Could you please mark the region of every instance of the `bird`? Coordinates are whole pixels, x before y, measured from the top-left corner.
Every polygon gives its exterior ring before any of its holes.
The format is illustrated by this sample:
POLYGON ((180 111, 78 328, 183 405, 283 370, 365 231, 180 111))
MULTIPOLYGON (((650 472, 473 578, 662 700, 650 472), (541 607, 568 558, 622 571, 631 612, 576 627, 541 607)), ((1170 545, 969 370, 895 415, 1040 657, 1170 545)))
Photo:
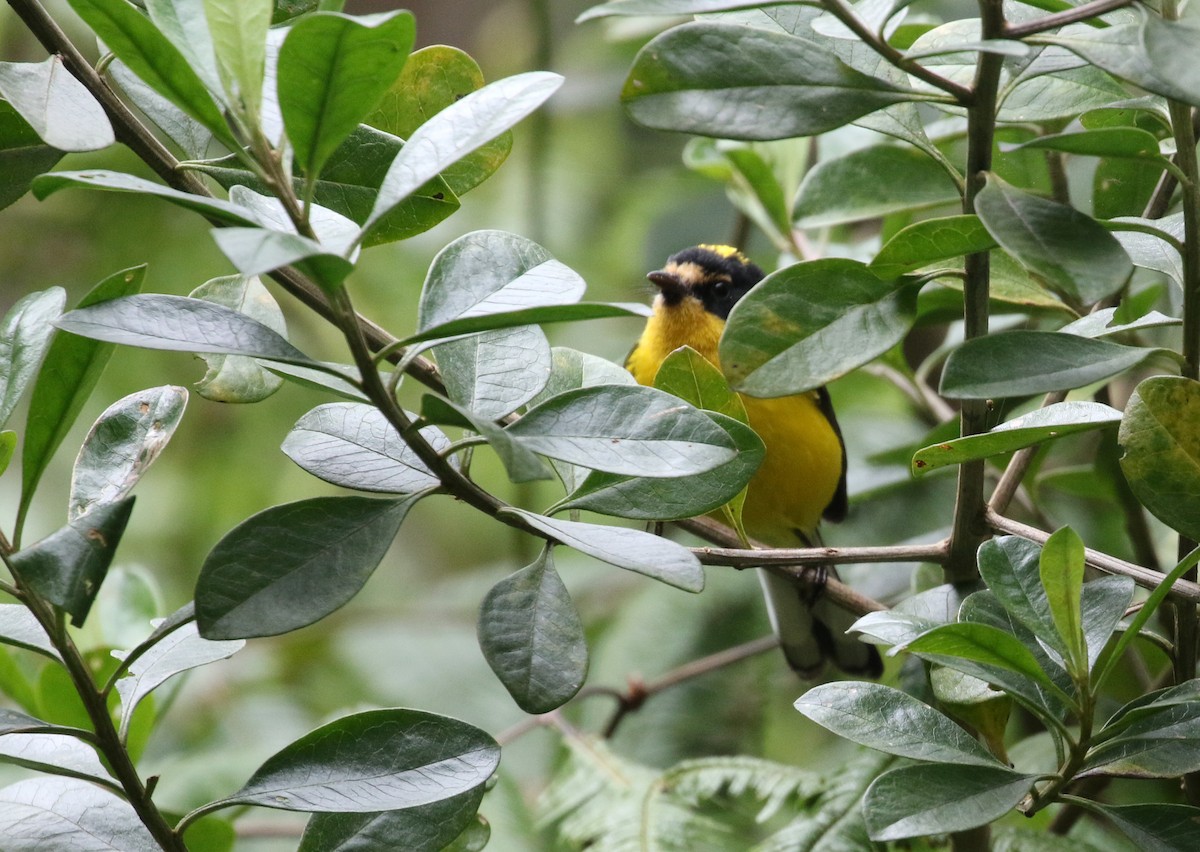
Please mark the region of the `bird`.
MULTIPOLYGON (((766 445, 763 462, 748 484, 741 517, 749 538, 773 547, 818 546, 820 521, 842 521, 848 512, 846 448, 827 389, 823 388, 778 398, 757 398, 740 394, 750 425, 766 445)), ((726 321, 737 302, 765 276, 761 268, 734 246, 702 243, 671 255, 664 266, 646 276, 658 289, 646 324, 625 365, 641 385, 652 385, 662 361, 674 351, 687 345, 719 369, 718 346, 726 321)), ((822 675, 828 663, 848 674, 877 677, 883 672, 878 650, 845 633, 856 617, 820 595, 820 587, 805 590, 785 577, 759 567, 768 613, 788 665, 808 680, 822 675)), ((837 576, 831 565, 820 576, 837 576)))

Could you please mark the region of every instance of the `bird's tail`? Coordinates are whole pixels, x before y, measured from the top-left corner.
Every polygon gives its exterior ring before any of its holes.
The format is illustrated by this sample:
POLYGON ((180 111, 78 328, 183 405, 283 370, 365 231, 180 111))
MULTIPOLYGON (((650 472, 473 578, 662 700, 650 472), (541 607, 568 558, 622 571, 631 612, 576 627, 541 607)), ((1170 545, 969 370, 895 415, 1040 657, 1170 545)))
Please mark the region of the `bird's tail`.
MULTIPOLYGON (((882 673, 882 660, 876 648, 846 633, 857 617, 834 604, 817 589, 813 592, 802 588, 790 579, 760 568, 758 572, 765 596, 770 619, 788 664, 803 678, 815 678, 821 673, 827 662, 845 673, 874 678, 882 673)), ((824 569, 828 576, 837 577, 836 571, 830 567, 824 569)))

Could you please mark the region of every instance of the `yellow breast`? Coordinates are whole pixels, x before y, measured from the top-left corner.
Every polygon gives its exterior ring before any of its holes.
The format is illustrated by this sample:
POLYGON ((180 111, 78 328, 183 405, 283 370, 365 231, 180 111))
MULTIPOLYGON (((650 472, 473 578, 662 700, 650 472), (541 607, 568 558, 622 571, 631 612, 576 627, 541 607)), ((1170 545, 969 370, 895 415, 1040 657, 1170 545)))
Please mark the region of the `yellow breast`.
MULTIPOLYGON (((762 399, 741 395, 751 426, 764 442, 767 451, 762 465, 749 484, 742 518, 747 532, 751 537, 776 546, 795 546, 803 542, 795 533, 811 535, 816 529, 825 508, 831 503, 841 477, 843 449, 836 431, 819 407, 817 393, 811 392, 786 397, 762 399)), ((674 350, 687 344, 719 368, 717 349, 724 322, 691 297, 670 308, 658 298, 653 313, 626 365, 640 384, 652 385, 660 363, 674 350)))

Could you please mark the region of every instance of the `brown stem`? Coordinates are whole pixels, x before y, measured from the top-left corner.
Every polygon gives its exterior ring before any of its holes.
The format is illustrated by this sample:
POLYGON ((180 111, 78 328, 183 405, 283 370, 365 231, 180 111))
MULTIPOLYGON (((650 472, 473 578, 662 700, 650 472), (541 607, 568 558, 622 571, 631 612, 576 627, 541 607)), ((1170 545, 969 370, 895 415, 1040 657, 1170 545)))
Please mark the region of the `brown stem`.
POLYGON ((1030 21, 1023 24, 1006 25, 1003 31, 1003 38, 1016 39, 1057 28, 1073 23, 1082 22, 1133 4, 1136 0, 1094 0, 1079 6, 1030 21))

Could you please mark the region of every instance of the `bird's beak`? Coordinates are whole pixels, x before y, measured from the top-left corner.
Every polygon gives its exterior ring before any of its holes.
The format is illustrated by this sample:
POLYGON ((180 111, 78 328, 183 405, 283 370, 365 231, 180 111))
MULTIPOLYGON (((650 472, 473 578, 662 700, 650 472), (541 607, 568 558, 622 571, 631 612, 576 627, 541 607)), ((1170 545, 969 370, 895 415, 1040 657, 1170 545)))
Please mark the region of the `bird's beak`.
POLYGON ((688 292, 688 288, 685 282, 676 274, 663 270, 648 272, 647 279, 657 286, 662 294, 665 301, 670 305, 678 304, 688 292))

